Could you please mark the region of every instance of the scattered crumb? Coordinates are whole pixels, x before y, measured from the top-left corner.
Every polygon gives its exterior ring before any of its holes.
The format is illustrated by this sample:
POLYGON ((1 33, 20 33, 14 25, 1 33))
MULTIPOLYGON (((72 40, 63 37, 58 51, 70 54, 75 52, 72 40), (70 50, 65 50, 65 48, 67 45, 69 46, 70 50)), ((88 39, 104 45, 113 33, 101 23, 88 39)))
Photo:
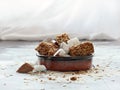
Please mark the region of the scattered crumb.
POLYGON ((65 74, 64 73, 63 78, 65 78, 65 74))
POLYGON ((99 73, 97 70, 95 73, 99 73))
POLYGON ((66 83, 68 84, 73 83, 70 81, 68 82, 66 83))
POLYGON ((75 71, 74 73, 76 74, 80 74, 79 71, 75 71))
POLYGON ((30 83, 28 82, 23 82, 26 83, 30 83))
POLYGON ((69 81, 69 79, 65 79, 68 81, 69 81))
POLYGON ((11 73, 9 76, 13 76, 11 73))
POLYGON ((75 77, 71 77, 70 80, 75 81, 77 80, 77 77, 73 76, 75 77))
MULTIPOLYGON (((107 65, 101 66, 98 64, 97 65, 93 65, 95 66, 90 69, 85 71, 75 71, 67 72, 51 71, 47 70, 46 72, 41 72, 37 73, 39 72, 35 73, 30 73, 31 76, 37 76, 34 78, 29 78, 31 79, 25 78, 23 79, 25 80, 24 83, 28 83, 30 81, 38 81, 42 83, 45 82, 49 82, 49 80, 59 83, 64 82, 69 83, 73 81, 77 81, 81 83, 86 82, 86 78, 85 80, 86 77, 90 78, 95 81, 102 79, 106 77, 110 77, 112 76, 117 72, 118 75, 120 71, 119 69, 114 70, 116 69, 112 69, 106 66, 107 65)), ((7 76, 14 76, 11 74, 4 74, 7 76)), ((113 82, 116 80, 110 80, 113 82)))
POLYGON ((35 78, 36 82, 38 79, 39 78, 35 78))
POLYGON ((72 74, 73 75, 75 75, 74 71, 72 74))
POLYGON ((52 78, 50 77, 47 79, 52 80, 52 78))
POLYGON ((40 82, 43 82, 43 80, 40 80, 40 82))
POLYGON ((24 78, 24 80, 28 80, 30 79, 24 78))
POLYGON ((98 63, 96 66, 99 67, 98 63))
POLYGON ((51 74, 48 75, 51 76, 51 74))
POLYGON ((50 80, 57 80, 55 78, 49 77, 47 78, 50 80))

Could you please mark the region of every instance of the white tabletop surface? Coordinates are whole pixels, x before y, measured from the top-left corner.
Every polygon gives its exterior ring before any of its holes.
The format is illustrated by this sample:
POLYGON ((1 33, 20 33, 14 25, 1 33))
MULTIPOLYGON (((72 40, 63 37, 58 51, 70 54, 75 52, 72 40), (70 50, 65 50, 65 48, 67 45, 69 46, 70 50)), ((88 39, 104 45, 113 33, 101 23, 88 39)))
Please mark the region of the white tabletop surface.
POLYGON ((95 46, 95 54, 93 60, 93 65, 96 67, 89 70, 85 72, 84 71, 74 72, 61 72, 49 71, 41 73, 28 74, 24 74, 16 73, 16 71, 19 67, 21 65, 26 62, 33 63, 35 63, 37 60, 36 53, 34 49, 38 43, 39 42, 33 42, 15 41, 0 41, 0 90, 120 90, 120 43, 118 42, 93 42, 95 46), (73 77, 77 77, 77 80, 73 81, 70 78, 73 77))

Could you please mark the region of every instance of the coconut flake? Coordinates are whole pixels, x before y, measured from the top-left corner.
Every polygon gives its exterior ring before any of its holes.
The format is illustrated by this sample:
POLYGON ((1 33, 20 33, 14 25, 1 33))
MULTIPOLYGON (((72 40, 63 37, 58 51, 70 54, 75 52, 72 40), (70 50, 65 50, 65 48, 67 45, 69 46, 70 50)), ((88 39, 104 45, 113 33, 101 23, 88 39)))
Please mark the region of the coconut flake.
POLYGON ((80 42, 78 38, 76 37, 74 38, 73 38, 67 41, 69 47, 75 46, 80 44, 80 42))
POLYGON ((42 72, 46 71, 46 67, 43 65, 35 65, 33 71, 34 72, 42 72))
POLYGON ((60 49, 61 47, 67 54, 69 51, 69 45, 64 42, 63 41, 60 45, 60 49))
POLYGON ((66 56, 67 54, 63 49, 59 49, 53 56, 59 55, 60 56, 66 56))

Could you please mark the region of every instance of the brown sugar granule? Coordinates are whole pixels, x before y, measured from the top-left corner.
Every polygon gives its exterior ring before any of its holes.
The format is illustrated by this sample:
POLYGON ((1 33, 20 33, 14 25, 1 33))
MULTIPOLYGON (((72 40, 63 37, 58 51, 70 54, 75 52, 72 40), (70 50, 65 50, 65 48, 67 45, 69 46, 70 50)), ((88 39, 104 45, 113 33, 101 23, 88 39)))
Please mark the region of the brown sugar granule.
POLYGON ((17 71, 17 72, 22 73, 27 73, 33 70, 34 69, 30 64, 26 63, 22 65, 17 71))
POLYGON ((41 42, 35 50, 39 52, 39 54, 44 55, 49 55, 49 56, 54 54, 58 49, 58 48, 54 43, 48 42, 41 42))
POLYGON ((85 42, 76 46, 72 46, 70 49, 70 55, 73 56, 84 56, 89 55, 93 53, 94 53, 94 47, 92 43, 87 41, 88 42, 85 42))
POLYGON ((56 37, 57 44, 58 42, 59 44, 63 42, 66 42, 66 44, 68 40, 70 40, 69 36, 65 33, 57 36, 56 37))
POLYGON ((73 81, 77 80, 77 77, 72 77, 69 79, 73 81))

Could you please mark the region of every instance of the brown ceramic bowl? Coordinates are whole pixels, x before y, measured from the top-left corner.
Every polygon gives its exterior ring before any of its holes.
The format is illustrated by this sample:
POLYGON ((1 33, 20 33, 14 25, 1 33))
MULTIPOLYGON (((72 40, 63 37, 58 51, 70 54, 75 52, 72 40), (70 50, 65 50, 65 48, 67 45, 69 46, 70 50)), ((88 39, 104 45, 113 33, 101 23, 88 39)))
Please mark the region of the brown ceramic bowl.
POLYGON ((49 56, 39 55, 37 54, 39 61, 40 59, 40 64, 43 65, 45 65, 48 70, 61 71, 72 71, 83 70, 87 70, 91 68, 92 64, 92 59, 93 55, 83 56, 77 56, 73 57, 69 56, 65 57, 55 56, 49 56))

